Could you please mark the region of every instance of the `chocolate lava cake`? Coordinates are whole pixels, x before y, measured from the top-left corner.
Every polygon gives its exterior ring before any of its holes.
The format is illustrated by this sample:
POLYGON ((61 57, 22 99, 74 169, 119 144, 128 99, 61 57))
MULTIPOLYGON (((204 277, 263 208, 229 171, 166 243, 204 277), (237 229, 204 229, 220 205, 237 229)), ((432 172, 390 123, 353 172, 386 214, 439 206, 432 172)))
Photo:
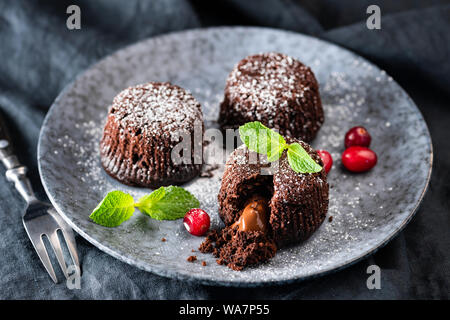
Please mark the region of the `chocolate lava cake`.
MULTIPOLYGON (((317 173, 296 173, 289 165, 285 151, 279 161, 279 167, 272 170, 273 175, 262 175, 260 170, 269 168, 266 156, 258 155, 250 151, 243 144, 233 152, 227 162, 218 197, 219 207, 219 214, 226 226, 223 230, 210 232, 200 248, 201 252, 212 252, 218 259, 218 263, 228 265, 231 269, 240 270, 246 266, 267 260, 274 256, 277 249, 286 246, 297 243, 306 239, 319 227, 325 218, 328 208, 328 201, 329 189, 325 169, 317 173), (258 161, 249 161, 249 159, 258 159, 258 161)), ((304 142, 295 139, 287 138, 289 143, 298 142, 319 165, 324 166, 321 158, 314 149, 304 142)))
POLYGON ((277 129, 281 134, 309 142, 313 140, 324 121, 324 114, 320 97, 318 83, 311 69, 292 57, 279 53, 264 53, 246 57, 237 64, 228 76, 225 89, 225 95, 220 107, 219 123, 223 132, 228 128, 236 129, 247 122, 258 121, 269 127, 277 129))
POLYGON ((181 87, 168 83, 151 82, 125 89, 116 96, 110 108, 100 145, 101 164, 108 174, 123 183, 128 185, 155 188, 162 186, 186 182, 199 174, 201 169, 203 122, 201 106, 193 96, 181 87), (173 148, 185 138, 191 139, 190 146, 190 155, 183 155, 183 161, 173 161, 171 155, 173 148), (194 140, 194 135, 201 135, 194 140))

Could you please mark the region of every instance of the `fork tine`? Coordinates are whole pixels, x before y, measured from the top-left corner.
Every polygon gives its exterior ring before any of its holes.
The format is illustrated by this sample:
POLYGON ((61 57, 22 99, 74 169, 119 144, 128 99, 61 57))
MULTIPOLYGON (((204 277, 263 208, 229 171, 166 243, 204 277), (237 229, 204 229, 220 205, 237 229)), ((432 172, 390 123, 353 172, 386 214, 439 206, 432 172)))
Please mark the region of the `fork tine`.
POLYGON ((81 275, 81 271, 77 251, 76 242, 74 236, 73 230, 72 229, 59 215, 54 208, 51 208, 48 212, 57 222, 62 233, 73 262, 76 266, 80 272, 80 276, 81 275))
POLYGON ((67 269, 67 267, 64 259, 60 242, 57 232, 58 230, 57 228, 49 237, 49 241, 55 253, 58 262, 61 268, 66 279, 68 278, 67 269))
POLYGON ((27 229, 27 232, 32 243, 42 263, 52 279, 55 283, 59 283, 58 282, 56 275, 54 271, 47 252, 44 244, 42 240, 42 236, 40 235, 34 235, 30 234, 27 229))
POLYGON ((61 230, 64 238, 66 242, 67 247, 74 263, 80 272, 81 274, 81 272, 77 250, 76 243, 74 237, 73 232, 71 229, 67 229, 61 226, 61 230))

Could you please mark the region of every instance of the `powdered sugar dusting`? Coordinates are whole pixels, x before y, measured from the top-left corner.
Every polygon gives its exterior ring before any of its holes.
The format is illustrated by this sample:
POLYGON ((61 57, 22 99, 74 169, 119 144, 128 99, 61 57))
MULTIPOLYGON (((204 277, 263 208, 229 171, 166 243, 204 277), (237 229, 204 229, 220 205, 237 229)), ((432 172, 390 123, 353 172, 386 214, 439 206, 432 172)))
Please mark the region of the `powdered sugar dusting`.
MULTIPOLYGON (((266 155, 258 154, 249 150, 245 145, 240 145, 230 156, 227 162, 226 167, 237 165, 243 176, 250 176, 250 173, 255 173, 259 172, 263 175, 273 175, 273 184, 277 191, 286 195, 285 201, 293 203, 301 202, 302 198, 309 195, 298 190, 303 190, 309 186, 316 185, 322 185, 327 182, 322 179, 325 178, 324 173, 296 173, 291 167, 285 153, 277 162, 268 162, 266 155), (248 165, 256 163, 257 161, 258 165, 248 165)), ((313 152, 311 147, 304 142, 300 142, 315 161, 319 163, 319 156, 313 152)))
POLYGON ((139 85, 127 88, 118 94, 114 99, 110 111, 114 115, 116 119, 122 123, 124 128, 132 127, 139 128, 149 135, 160 135, 169 134, 172 141, 178 141, 180 137, 183 133, 190 134, 195 122, 202 119, 202 114, 200 104, 189 92, 184 89, 166 82, 162 83, 149 82, 149 83, 139 85))
MULTIPOLYGON (((257 111, 269 113, 275 113, 277 109, 287 106, 289 100, 302 100, 304 97, 304 92, 311 89, 304 81, 306 72, 310 72, 309 68, 287 55, 276 53, 265 53, 261 55, 262 59, 243 59, 233 70, 230 74, 227 81, 230 85, 226 87, 231 100, 250 101, 257 111)), ((237 102, 234 106, 237 110, 241 109, 241 105, 237 102)), ((260 114, 254 111, 254 116, 259 120, 260 114)))

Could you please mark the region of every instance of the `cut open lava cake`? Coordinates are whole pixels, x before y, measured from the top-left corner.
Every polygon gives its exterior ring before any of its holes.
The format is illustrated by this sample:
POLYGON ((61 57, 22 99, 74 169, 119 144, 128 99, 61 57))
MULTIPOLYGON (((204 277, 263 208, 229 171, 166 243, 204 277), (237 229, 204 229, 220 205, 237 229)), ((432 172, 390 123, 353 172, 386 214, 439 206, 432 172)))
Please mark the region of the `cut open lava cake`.
MULTIPOLYGON (((297 173, 290 167, 285 151, 281 157, 277 165, 270 174, 264 174, 264 169, 271 170, 266 156, 260 155, 248 150, 246 146, 242 145, 233 152, 227 162, 218 197, 219 205, 219 215, 227 227, 219 231, 213 229, 199 248, 202 253, 211 252, 218 258, 217 263, 226 265, 235 270, 240 270, 249 265, 253 265, 267 260, 273 257, 278 249, 307 239, 321 224, 325 218, 328 207, 329 187, 327 181, 327 175, 324 168, 318 173, 297 173)), ((288 142, 298 142, 314 160, 323 167, 323 163, 317 152, 305 142, 295 139, 288 139, 288 142)))

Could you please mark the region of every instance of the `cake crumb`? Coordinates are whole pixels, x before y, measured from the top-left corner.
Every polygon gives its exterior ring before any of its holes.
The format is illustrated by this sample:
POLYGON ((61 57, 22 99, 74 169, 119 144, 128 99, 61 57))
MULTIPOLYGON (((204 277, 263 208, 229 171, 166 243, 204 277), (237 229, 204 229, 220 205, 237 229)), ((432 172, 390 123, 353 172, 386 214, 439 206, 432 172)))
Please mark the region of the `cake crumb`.
POLYGON ((187 259, 188 262, 193 262, 197 260, 197 257, 195 256, 189 256, 187 259))
POLYGON ((166 238, 163 237, 161 240, 162 242, 166 242, 166 238))
POLYGON ((333 216, 329 216, 328 221, 328 222, 332 222, 333 220, 333 216))
POLYGON ((199 248, 199 251, 203 253, 211 253, 217 258, 216 262, 220 265, 225 265, 234 270, 239 271, 250 265, 254 265, 268 260, 274 256, 276 251, 276 244, 261 231, 254 231, 242 232, 231 227, 226 227, 221 230, 212 230, 207 234, 206 238, 199 248))
POLYGON ((196 250, 194 249, 192 249, 191 252, 196 252, 196 250))
POLYGON ((202 261, 202 266, 207 266, 207 263, 204 261, 202 261))

